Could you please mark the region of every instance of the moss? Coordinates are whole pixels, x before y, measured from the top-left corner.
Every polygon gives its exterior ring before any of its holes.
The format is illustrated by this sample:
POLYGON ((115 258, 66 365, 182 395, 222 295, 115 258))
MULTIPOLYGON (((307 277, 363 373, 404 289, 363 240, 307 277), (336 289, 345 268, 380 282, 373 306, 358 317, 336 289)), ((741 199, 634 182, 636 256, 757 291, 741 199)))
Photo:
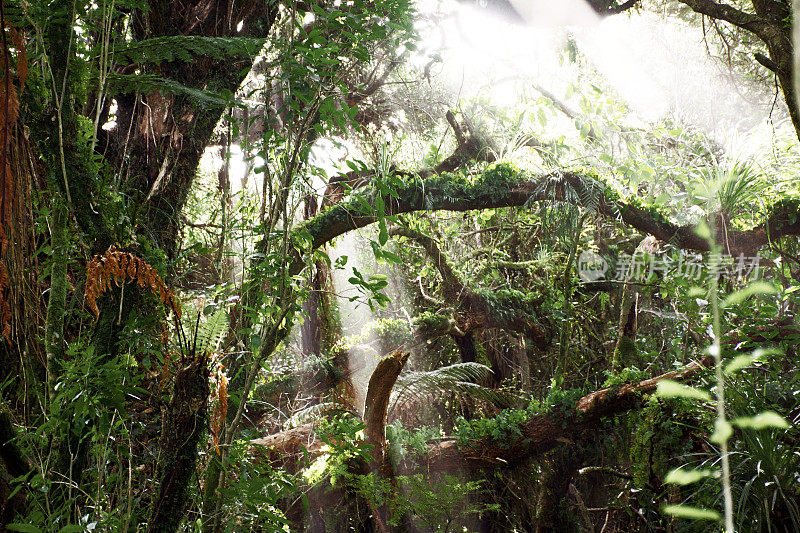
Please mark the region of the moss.
POLYGON ((647 216, 658 224, 667 225, 673 224, 669 217, 665 207, 659 206, 646 205, 639 198, 632 196, 620 200, 617 202, 622 216, 625 217, 626 213, 629 213, 633 210, 638 210, 644 212, 647 216))
POLYGON ((687 451, 689 444, 684 437, 687 428, 696 424, 696 416, 693 411, 694 407, 689 401, 671 400, 667 403, 652 396, 643 409, 630 415, 629 422, 632 426, 632 440, 630 446, 630 456, 635 487, 645 487, 650 483, 652 477, 660 481, 674 465, 673 458, 678 454, 687 451))
MULTIPOLYGON (((617 387, 621 385, 640 381, 647 378, 648 374, 635 366, 628 366, 616 372, 606 371, 606 379, 602 387, 617 387)), ((625 337, 630 342, 631 342, 629 338, 625 337)))
POLYGON ((453 320, 451 317, 426 311, 413 319, 413 324, 423 336, 434 336, 444 334, 450 331, 453 325, 453 320))
POLYGON ((254 388, 252 395, 255 400, 262 401, 269 401, 282 393, 294 393, 297 385, 297 380, 295 374, 287 374, 285 375, 274 375, 269 378, 267 382, 260 384, 254 388))
POLYGON ((525 293, 521 291, 513 289, 499 289, 493 290, 483 289, 479 289, 475 291, 486 303, 488 307, 487 312, 492 315, 503 320, 508 320, 521 313, 529 315, 531 318, 536 319, 537 311, 541 305, 543 299, 542 295, 537 292, 525 293))
POLYGON ((367 325, 364 329, 368 339, 373 339, 387 346, 398 346, 411 339, 408 322, 400 319, 380 318, 367 325))
POLYGON ((500 187, 506 189, 515 185, 521 181, 521 172, 514 167, 506 163, 498 163, 491 166, 480 175, 475 182, 475 186, 481 186, 500 187))
POLYGON ((471 420, 459 418, 456 427, 455 438, 460 447, 467 446, 476 441, 492 439, 497 442, 501 447, 506 448, 518 443, 523 437, 523 427, 534 415, 548 413, 561 420, 566 426, 577 414, 575 410, 575 404, 586 392, 581 389, 560 390, 556 389, 551 391, 545 399, 541 401, 533 399, 525 409, 505 409, 496 416, 471 420))
POLYGON ((640 360, 637 347, 634 339, 626 335, 623 335, 617 344, 614 351, 613 358, 615 365, 632 365, 640 360))

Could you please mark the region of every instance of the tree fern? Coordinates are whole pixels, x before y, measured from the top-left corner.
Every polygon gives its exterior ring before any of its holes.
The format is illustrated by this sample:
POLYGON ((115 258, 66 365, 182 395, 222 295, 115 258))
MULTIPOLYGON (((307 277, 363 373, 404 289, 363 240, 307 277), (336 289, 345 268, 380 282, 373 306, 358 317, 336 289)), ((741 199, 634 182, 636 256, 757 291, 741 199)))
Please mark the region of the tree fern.
POLYGON ((194 353, 199 356, 209 355, 217 349, 228 327, 228 320, 227 313, 222 309, 218 309, 205 321, 197 323, 195 334, 194 349, 194 353))
POLYGON ((190 62, 197 56, 212 57, 216 59, 224 59, 232 56, 236 57, 253 58, 258 54, 266 41, 265 39, 242 37, 171 36, 165 36, 127 43, 112 49, 111 53, 116 63, 146 63, 159 64, 163 62, 181 61, 190 62))
POLYGON ((398 406, 407 402, 416 401, 425 396, 442 391, 453 392, 493 403, 499 406, 509 406, 517 402, 522 397, 507 391, 500 391, 481 386, 480 382, 484 381, 492 375, 492 370, 487 366, 471 362, 451 365, 427 372, 410 372, 399 377, 392 395, 391 410, 398 406))

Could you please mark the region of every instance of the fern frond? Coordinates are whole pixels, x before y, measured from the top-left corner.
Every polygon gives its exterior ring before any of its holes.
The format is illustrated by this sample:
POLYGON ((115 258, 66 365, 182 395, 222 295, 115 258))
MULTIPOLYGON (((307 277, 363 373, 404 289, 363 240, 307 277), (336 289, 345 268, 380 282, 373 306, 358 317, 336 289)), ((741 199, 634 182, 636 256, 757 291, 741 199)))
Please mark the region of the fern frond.
POLYGON ((208 320, 198 325, 199 330, 197 333, 197 344, 195 347, 195 354, 202 356, 209 355, 219 346, 226 331, 228 326, 228 317, 226 312, 222 309, 218 309, 208 320))
POLYGON ((301 410, 294 414, 288 419, 284 425, 284 429, 290 429, 301 425, 313 420, 317 420, 323 415, 332 412, 352 412, 341 403, 334 401, 328 401, 312 405, 301 410))
POLYGON ((493 403, 499 406, 506 406, 514 404, 520 397, 510 392, 494 390, 478 384, 492 376, 492 371, 489 367, 476 363, 459 363, 427 372, 412 372, 399 376, 392 397, 392 410, 396 406, 403 403, 416 400, 426 395, 443 391, 448 391, 466 395, 493 403))
POLYGON ((493 404, 498 407, 503 408, 511 407, 517 404, 524 398, 509 391, 504 391, 493 389, 469 382, 457 382, 454 386, 454 391, 466 396, 493 404))
POLYGON ((137 282, 140 288, 147 288, 169 309, 174 312, 178 319, 181 315, 181 307, 177 295, 170 289, 166 285, 155 269, 144 260, 129 252, 125 252, 111 246, 104 254, 98 254, 87 264, 85 294, 86 304, 99 320, 99 311, 96 300, 106 292, 113 284, 121 286, 127 283, 137 282))
POLYGON ((186 95, 202 107, 206 108, 221 107, 227 107, 233 105, 239 105, 236 101, 219 93, 192 88, 170 79, 148 74, 128 74, 110 73, 107 79, 110 93, 133 93, 137 92, 148 93, 156 91, 166 94, 186 95))
POLYGON ((598 211, 600 199, 604 197, 606 185, 587 175, 582 175, 580 180, 574 185, 559 171, 543 178, 537 186, 533 197, 543 197, 553 202, 580 206, 590 211, 598 211))
POLYGON ((218 59, 233 57, 254 58, 265 44, 265 39, 242 37, 173 36, 165 36, 129 43, 124 46, 114 48, 111 53, 116 63, 146 63, 159 64, 163 62, 183 61, 190 62, 194 60, 196 56, 211 57, 218 59))

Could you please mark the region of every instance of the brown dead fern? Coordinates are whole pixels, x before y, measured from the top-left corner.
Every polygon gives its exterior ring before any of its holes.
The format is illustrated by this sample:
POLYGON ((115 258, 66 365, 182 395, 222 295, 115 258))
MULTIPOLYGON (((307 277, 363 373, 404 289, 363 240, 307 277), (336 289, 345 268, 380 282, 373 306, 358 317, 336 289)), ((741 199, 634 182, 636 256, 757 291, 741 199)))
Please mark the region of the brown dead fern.
POLYGON ((214 409, 210 418, 210 430, 212 441, 218 454, 220 454, 219 444, 223 423, 226 418, 228 409, 228 392, 227 390, 228 380, 224 370, 224 366, 218 362, 215 374, 216 388, 211 400, 216 400, 214 403, 214 409))
POLYGON ((140 288, 147 288, 170 310, 174 312, 177 319, 181 318, 181 310, 178 298, 172 290, 167 287, 155 269, 144 260, 129 252, 125 252, 111 246, 105 253, 96 255, 87 265, 87 277, 85 295, 87 305, 97 319, 100 315, 96 300, 111 287, 112 282, 119 287, 127 283, 137 282, 140 288))

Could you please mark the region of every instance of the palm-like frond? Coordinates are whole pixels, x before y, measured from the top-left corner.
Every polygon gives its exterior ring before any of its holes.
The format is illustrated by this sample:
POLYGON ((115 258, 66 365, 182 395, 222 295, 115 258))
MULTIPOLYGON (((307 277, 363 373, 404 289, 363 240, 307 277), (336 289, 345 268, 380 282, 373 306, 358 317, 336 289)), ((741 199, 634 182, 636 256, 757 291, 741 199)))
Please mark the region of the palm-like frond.
POLYGON ((489 367, 476 363, 459 363, 431 371, 423 372, 410 372, 399 377, 392 395, 390 410, 401 404, 418 400, 431 394, 439 392, 453 392, 493 403, 501 407, 507 407, 517 402, 522 397, 507 391, 498 391, 479 384, 492 376, 492 371, 489 367))
POLYGON ((692 183, 693 193, 696 199, 706 204, 709 212, 720 211, 731 218, 741 212, 745 207, 750 205, 768 185, 761 177, 761 172, 754 163, 746 162, 734 162, 728 165, 716 166, 710 170, 701 171, 692 183))

